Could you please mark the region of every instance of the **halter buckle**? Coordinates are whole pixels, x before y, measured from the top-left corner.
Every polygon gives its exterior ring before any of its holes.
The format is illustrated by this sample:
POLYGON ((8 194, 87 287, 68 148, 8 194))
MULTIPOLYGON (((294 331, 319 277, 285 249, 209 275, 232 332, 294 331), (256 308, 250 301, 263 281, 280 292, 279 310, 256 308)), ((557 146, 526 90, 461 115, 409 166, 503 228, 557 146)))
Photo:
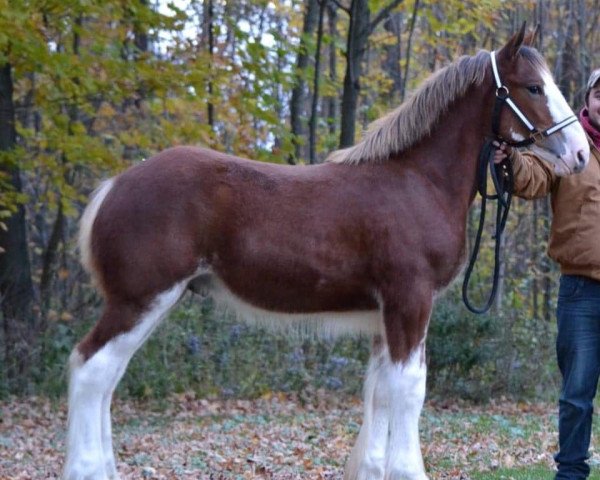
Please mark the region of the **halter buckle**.
POLYGON ((509 97, 509 91, 507 87, 503 85, 496 89, 496 97, 500 98, 501 99, 505 99, 509 97))
POLYGON ((530 137, 533 141, 533 143, 535 143, 544 139, 545 135, 546 136, 544 131, 534 130, 536 131, 531 132, 530 137))

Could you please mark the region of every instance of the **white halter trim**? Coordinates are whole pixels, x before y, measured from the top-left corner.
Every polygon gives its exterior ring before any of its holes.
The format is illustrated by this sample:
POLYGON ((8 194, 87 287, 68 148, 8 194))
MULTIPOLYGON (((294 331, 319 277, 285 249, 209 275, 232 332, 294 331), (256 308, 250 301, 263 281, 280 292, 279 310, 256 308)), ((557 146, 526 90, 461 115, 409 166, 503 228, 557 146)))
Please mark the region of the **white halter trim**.
POLYGON ((577 121, 577 117, 573 116, 568 118, 567 118, 559 123, 550 128, 549 128, 545 131, 545 135, 548 136, 573 123, 577 121))
POLYGON ((511 98, 506 98, 506 102, 513 111, 530 131, 532 132, 536 130, 535 128, 520 109, 518 108, 511 98))
POLYGON ((503 87, 499 74, 496 61, 495 51, 491 51, 490 53, 492 68, 493 73, 497 89, 499 89, 503 87))
POLYGON ((529 130, 531 132, 536 130, 532 123, 528 119, 525 115, 517 106, 508 95, 509 95, 509 91, 507 87, 502 84, 499 73, 497 65, 495 51, 491 51, 490 53, 492 68, 493 73, 497 90, 496 94, 500 95, 503 90, 506 96, 505 100, 507 104, 529 130))

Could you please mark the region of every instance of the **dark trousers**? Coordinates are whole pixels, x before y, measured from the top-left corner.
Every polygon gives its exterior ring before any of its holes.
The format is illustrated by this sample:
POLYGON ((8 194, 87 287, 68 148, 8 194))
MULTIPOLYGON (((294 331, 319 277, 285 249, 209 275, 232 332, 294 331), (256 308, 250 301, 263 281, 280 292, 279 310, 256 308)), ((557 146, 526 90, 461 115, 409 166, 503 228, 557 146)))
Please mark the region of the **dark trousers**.
POLYGON ((591 470, 586 462, 591 438, 593 403, 600 373, 600 282, 581 276, 563 275, 560 280, 560 285, 557 309, 558 331, 557 342, 557 358, 563 381, 559 404, 559 451, 555 458, 558 469, 555 480, 587 479, 591 470))

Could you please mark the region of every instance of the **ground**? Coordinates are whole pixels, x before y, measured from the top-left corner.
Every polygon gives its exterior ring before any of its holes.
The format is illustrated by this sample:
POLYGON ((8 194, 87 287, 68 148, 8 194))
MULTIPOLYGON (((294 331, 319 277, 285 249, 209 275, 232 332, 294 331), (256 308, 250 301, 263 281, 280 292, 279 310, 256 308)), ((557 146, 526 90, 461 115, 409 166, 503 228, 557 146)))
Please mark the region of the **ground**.
MULTIPOLYGON (((114 440, 118 458, 118 467, 124 479, 291 479, 341 479, 344 465, 361 422, 361 399, 322 393, 308 404, 288 395, 270 394, 256 400, 214 400, 196 399, 192 394, 182 394, 157 403, 116 400, 113 406, 114 440)), ((550 405, 505 402, 501 401, 479 406, 450 402, 428 401, 421 420, 422 449, 431 480, 445 479, 540 478, 537 473, 531 477, 501 473, 531 469, 543 473, 543 478, 552 478, 552 454, 556 448, 555 407, 550 405)), ((50 479, 59 478, 63 460, 66 418, 65 402, 53 402, 38 398, 8 400, 0 404, 0 480, 50 479)))

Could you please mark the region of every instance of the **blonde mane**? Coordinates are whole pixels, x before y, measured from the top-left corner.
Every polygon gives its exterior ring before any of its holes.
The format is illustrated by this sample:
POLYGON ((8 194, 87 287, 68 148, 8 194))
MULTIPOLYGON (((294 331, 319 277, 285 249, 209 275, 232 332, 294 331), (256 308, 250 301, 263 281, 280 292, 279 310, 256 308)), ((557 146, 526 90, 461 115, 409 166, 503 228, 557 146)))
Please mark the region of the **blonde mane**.
POLYGON ((482 84, 486 70, 489 65, 489 52, 481 51, 474 56, 463 56, 448 66, 431 75, 412 96, 397 108, 371 124, 361 141, 354 146, 332 152, 327 159, 328 162, 350 164, 369 163, 387 160, 390 156, 405 150, 430 134, 432 129, 438 121, 447 111, 452 102, 464 95, 470 86, 482 84))

